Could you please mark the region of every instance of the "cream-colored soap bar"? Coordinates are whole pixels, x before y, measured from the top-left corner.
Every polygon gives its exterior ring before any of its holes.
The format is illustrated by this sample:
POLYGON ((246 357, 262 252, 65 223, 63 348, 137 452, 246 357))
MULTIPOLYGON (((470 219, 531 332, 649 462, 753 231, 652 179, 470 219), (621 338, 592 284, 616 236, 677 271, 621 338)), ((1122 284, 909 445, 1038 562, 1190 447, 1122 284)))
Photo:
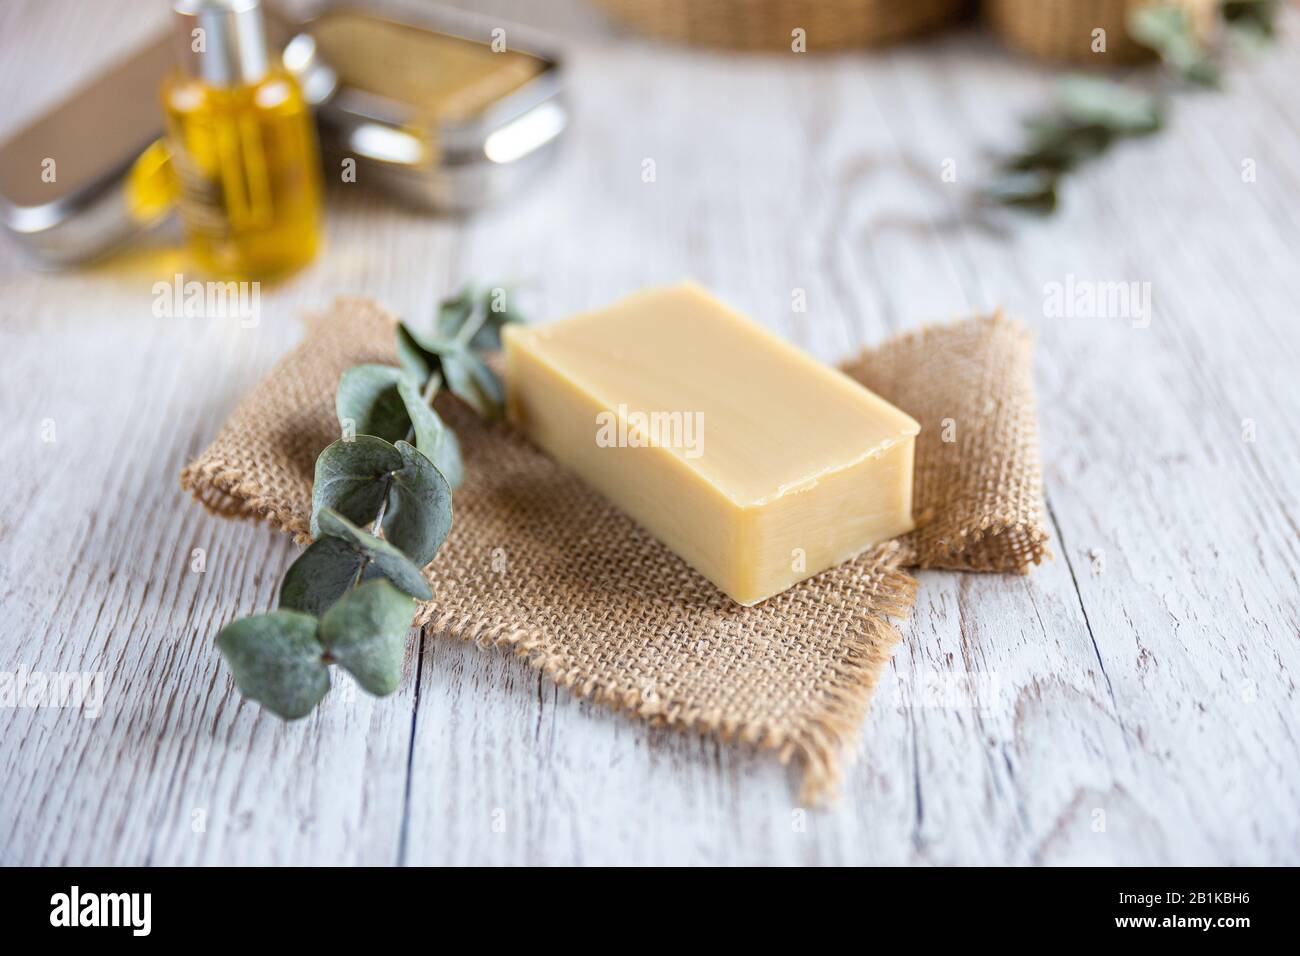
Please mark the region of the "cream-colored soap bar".
POLYGON ((913 419, 840 373, 825 366, 735 312, 692 283, 639 292, 607 308, 540 327, 508 326, 505 333, 507 413, 539 446, 606 496, 737 602, 752 605, 913 527, 911 512, 914 438, 921 428, 913 419))

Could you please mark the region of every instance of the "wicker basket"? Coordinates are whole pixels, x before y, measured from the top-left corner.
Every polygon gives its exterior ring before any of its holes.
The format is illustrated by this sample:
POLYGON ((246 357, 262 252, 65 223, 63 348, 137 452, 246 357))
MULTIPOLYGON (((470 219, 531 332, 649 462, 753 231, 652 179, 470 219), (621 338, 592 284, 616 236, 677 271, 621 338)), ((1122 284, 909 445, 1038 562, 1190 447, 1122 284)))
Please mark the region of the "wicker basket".
POLYGON ((595 0, 612 15, 644 33, 691 44, 751 50, 791 50, 796 28, 804 30, 808 52, 826 49, 883 45, 915 34, 954 19, 967 5, 966 0, 595 0))
POLYGON ((1151 51, 1131 38, 1126 27, 1127 16, 1131 10, 1152 0, 984 0, 985 15, 997 33, 1012 46, 1037 57, 1058 61, 1102 66, 1139 61, 1152 56, 1151 51), (1106 30, 1106 48, 1104 53, 1093 51, 1093 31, 1099 28, 1106 30))

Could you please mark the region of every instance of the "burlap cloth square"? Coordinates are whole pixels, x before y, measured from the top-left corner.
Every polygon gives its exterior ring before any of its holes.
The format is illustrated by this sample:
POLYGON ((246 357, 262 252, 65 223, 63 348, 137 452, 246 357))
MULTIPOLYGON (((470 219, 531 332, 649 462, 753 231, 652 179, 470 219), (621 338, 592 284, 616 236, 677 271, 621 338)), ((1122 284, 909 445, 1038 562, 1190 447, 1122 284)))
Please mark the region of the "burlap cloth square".
MULTIPOLYGON (((420 608, 416 624, 439 634, 512 649, 561 686, 648 720, 769 748, 803 763, 806 800, 830 793, 862 721, 875 683, 899 637, 889 619, 909 613, 917 583, 901 569, 909 566, 1024 573, 1046 555, 1039 451, 1031 370, 1032 335, 1018 324, 995 314, 898 337, 844 365, 846 371, 923 424, 916 450, 915 495, 918 530, 751 608, 739 607, 605 500, 506 425, 488 425, 447 397, 437 406, 462 443, 467 477, 455 496, 452 534, 427 571, 435 597, 420 608)), ((359 362, 395 363, 393 317, 366 299, 338 299, 329 311, 309 317, 306 338, 240 403, 209 447, 181 473, 181 484, 218 515, 253 517, 307 541, 314 460, 339 433, 333 402, 340 373, 359 362)))

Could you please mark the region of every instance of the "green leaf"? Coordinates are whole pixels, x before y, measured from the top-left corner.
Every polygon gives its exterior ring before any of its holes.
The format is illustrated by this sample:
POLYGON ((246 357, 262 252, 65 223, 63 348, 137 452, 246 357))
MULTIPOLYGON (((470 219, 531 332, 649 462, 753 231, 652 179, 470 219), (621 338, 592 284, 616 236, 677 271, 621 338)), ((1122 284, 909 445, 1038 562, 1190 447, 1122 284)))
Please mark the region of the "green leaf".
POLYGON ((385 577, 405 593, 422 600, 430 599, 432 594, 419 566, 394 546, 354 525, 336 511, 325 509, 319 515, 319 524, 323 534, 346 542, 368 562, 363 573, 363 579, 369 580, 377 576, 385 577))
POLYGON ((436 356, 432 356, 423 348, 405 323, 399 322, 397 332, 397 352, 400 366, 411 378, 420 383, 424 383, 432 376, 437 366, 436 356))
POLYGON ((444 351, 441 357, 443 374, 450 391, 485 418, 492 420, 499 418, 503 412, 505 393, 501 381, 482 359, 467 349, 460 348, 444 351))
POLYGON ((1065 79, 1059 86, 1055 111, 1027 120, 1028 144, 1021 152, 1003 160, 998 177, 983 189, 983 196, 990 201, 1040 214, 1049 214, 1057 208, 1059 183, 1063 175, 1106 152, 1118 139, 1149 134, 1162 126, 1164 106, 1160 98, 1101 78, 1078 76, 1065 79))
POLYGON ((1131 135, 1150 132, 1159 128, 1162 119, 1160 101, 1156 96, 1099 77, 1070 76, 1060 82, 1057 93, 1058 104, 1064 117, 1076 127, 1099 126, 1116 133, 1131 135))
MULTIPOLYGON (((373 522, 383 505, 382 526, 386 540, 421 566, 432 560, 451 527, 451 484, 429 456, 402 440, 394 446, 373 437, 360 436, 352 442, 336 441, 319 456, 313 494, 312 533, 321 537, 320 515, 331 509, 359 527, 373 522)), ((300 609, 321 614, 320 601, 338 599, 337 575, 324 566, 317 567, 311 562, 313 576, 324 576, 330 587, 300 609)), ((444 440, 448 440, 458 478, 460 469, 458 448, 453 434, 438 422, 444 440)), ((343 568, 345 563, 329 555, 330 564, 343 568)), ((307 587, 294 593, 307 593, 307 587)))
POLYGON ((297 719, 309 713, 324 696, 330 685, 328 669, 322 658, 325 651, 317 639, 317 620, 309 615, 283 609, 271 613, 237 620, 226 626, 217 637, 216 644, 231 670, 238 689, 245 697, 259 702, 270 711, 285 719, 297 719))
MULTIPOLYGON (((349 417, 355 421, 359 440, 364 434, 391 443, 414 436, 416 443, 444 474, 453 487, 458 487, 464 475, 458 440, 425 399, 417 382, 408 372, 418 362, 426 367, 441 360, 438 355, 425 352, 414 334, 405 329, 404 336, 411 349, 403 369, 376 365, 358 366, 343 374, 336 402, 340 421, 349 417)), ((377 494, 373 488, 354 487, 350 489, 362 496, 355 510, 328 503, 356 523, 363 523, 373 518, 379 508, 367 511, 377 494)))
POLYGON ((411 421, 416 445, 435 465, 453 489, 459 486, 463 478, 463 466, 458 439, 427 402, 413 382, 405 379, 399 383, 398 388, 411 421))
MULTIPOLYGON (((324 613, 353 587, 366 564, 367 556, 347 540, 332 536, 319 537, 306 549, 289 568, 282 583, 279 602, 281 608, 318 616, 324 613)), ((336 513, 326 510, 321 515, 336 513)))
POLYGON ((522 317, 509 304, 509 292, 499 286, 479 294, 468 285, 456 294, 442 301, 432 334, 426 334, 399 322, 398 351, 401 365, 422 381, 438 370, 441 357, 449 350, 456 352, 468 349, 480 352, 499 350, 502 346, 501 331, 508 324, 522 322, 522 317))
POLYGON ((1053 212, 1057 205, 1057 181, 1054 175, 1034 171, 1024 172, 1007 172, 991 182, 985 191, 992 201, 1041 215, 1047 215, 1053 212))
POLYGON ((317 459, 313 487, 311 529, 313 536, 319 536, 318 514, 325 508, 335 509, 356 525, 370 524, 378 515, 390 483, 390 474, 404 466, 404 458, 395 446, 382 439, 367 435, 359 435, 351 441, 337 440, 327 447, 317 459))
POLYGON ((1150 3, 1137 6, 1127 17, 1127 30, 1134 39, 1155 51, 1164 63, 1190 82, 1207 86, 1216 86, 1219 81, 1219 70, 1206 43, 1196 33, 1191 13, 1179 5, 1172 3, 1150 3))
POLYGON ((1255 55, 1275 39, 1277 32, 1277 19, 1283 0, 1225 0, 1222 11, 1231 41, 1238 50, 1249 56, 1255 55))
MULTIPOLYGON (((510 293, 504 288, 486 290, 477 303, 477 310, 469 323, 473 328, 468 337, 468 347, 478 352, 499 351, 502 347, 501 329, 506 325, 523 321, 520 315, 509 305, 510 293)), ((460 341, 466 341, 467 327, 462 327, 456 337, 460 341)))
POLYGON ((403 380, 403 370, 392 366, 370 364, 353 367, 344 372, 341 377, 336 397, 336 410, 341 426, 349 419, 355 424, 355 434, 373 436, 392 442, 405 438, 411 427, 410 417, 398 390, 398 383, 403 380))
POLYGON ((413 328, 402 323, 399 329, 405 348, 417 353, 434 374, 438 371, 441 353, 447 349, 457 347, 453 337, 445 337, 440 334, 429 334, 413 328))
POLYGON ((411 626, 414 606, 410 597, 401 593, 385 579, 366 582, 341 600, 321 618, 319 633, 321 643, 332 659, 351 673, 365 690, 379 697, 393 692, 399 684, 407 634, 411 626))
POLYGON ((386 541, 408 556, 417 566, 422 567, 431 561, 449 533, 452 522, 452 490, 444 476, 424 454, 406 442, 398 442, 396 447, 403 460, 403 467, 393 473, 382 525, 386 541))
MULTIPOLYGON (((492 419, 500 417, 504 401, 504 389, 498 377, 477 353, 499 349, 501 345, 501 330, 507 324, 520 321, 520 316, 507 305, 501 290, 489 290, 481 296, 468 286, 441 303, 434 335, 425 334, 404 324, 398 324, 398 355, 404 369, 421 381, 439 373, 450 391, 485 417, 492 419)), ((431 456, 440 469, 445 464, 454 472, 454 468, 436 449, 431 456)), ((452 474, 448 474, 454 485, 458 483, 452 474)))
POLYGON ((1113 142, 1114 136, 1109 129, 1096 125, 1077 127, 1058 118, 1050 118, 1039 121, 1031 127, 1031 144, 1027 149, 1004 164, 1007 170, 1026 172, 1033 171, 1065 172, 1103 152, 1113 142))
POLYGON ((476 305, 475 291, 471 285, 465 285, 455 294, 441 301, 437 318, 435 322, 435 329, 440 337, 452 341, 459 335, 463 327, 472 319, 476 305))

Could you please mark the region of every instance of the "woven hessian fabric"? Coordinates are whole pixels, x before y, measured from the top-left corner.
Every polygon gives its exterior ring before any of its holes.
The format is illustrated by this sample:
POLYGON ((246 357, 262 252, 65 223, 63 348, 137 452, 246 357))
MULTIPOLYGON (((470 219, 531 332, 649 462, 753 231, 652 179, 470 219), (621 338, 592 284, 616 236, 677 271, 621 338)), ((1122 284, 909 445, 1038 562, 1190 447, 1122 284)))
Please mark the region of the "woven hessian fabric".
MULTIPOLYGON (((1104 67, 1146 59, 1152 56, 1152 51, 1135 40, 1128 33, 1127 18, 1134 9, 1154 0, 985 0, 985 13, 994 30, 1006 41, 1024 52, 1044 59, 1104 67), (1105 50, 1096 50, 1098 29, 1105 30, 1105 50)), ((1172 0, 1190 4, 1200 0, 1172 0)))
MULTIPOLYGON (((505 425, 487 425, 450 398, 439 398, 439 410, 461 439, 467 478, 454 497, 454 529, 428 571, 434 598, 421 607, 415 623, 437 634, 513 650, 562 686, 650 721, 752 744, 801 761, 808 801, 831 794, 898 633, 889 620, 907 615, 915 597, 915 581, 901 569, 907 565, 1023 573, 1046 555, 1029 333, 1017 324, 994 315, 900 337, 853 360, 844 369, 918 419, 924 427, 917 446, 915 499, 919 530, 750 608, 738 606, 586 485, 505 425)), ((340 373, 358 363, 395 361, 392 317, 366 299, 339 299, 329 311, 310 318, 306 337, 236 409, 210 446, 182 472, 181 484, 218 515, 254 517, 307 541, 314 458, 339 433, 333 401, 340 373)))

